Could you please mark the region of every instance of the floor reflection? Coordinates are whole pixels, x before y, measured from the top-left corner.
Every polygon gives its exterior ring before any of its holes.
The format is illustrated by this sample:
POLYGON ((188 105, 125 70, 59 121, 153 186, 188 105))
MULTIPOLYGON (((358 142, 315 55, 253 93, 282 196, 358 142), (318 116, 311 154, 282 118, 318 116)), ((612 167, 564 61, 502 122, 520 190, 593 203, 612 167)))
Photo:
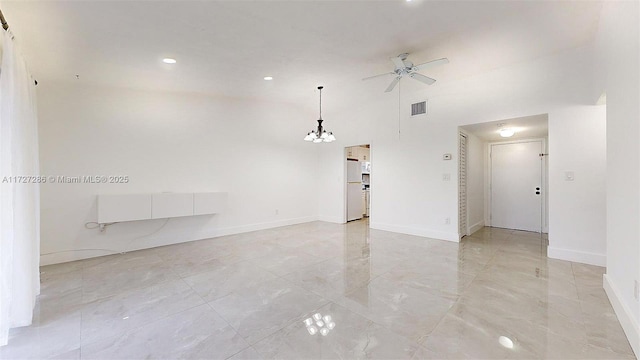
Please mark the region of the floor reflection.
MULTIPOLYGON (((369 219, 366 218, 349 224, 349 226, 344 227, 344 275, 345 279, 344 284, 344 295, 353 299, 352 292, 367 283, 371 280, 371 253, 370 238, 369 219)), ((365 296, 361 296, 357 299, 367 305, 368 302, 368 292, 365 296)))
POLYGON ((537 234, 486 227, 457 243, 370 229, 366 220, 340 224, 314 222, 163 247, 42 268, 42 288, 33 325, 11 330, 10 345, 0 348, 0 358, 130 359, 147 358, 295 359, 312 358, 329 359, 518 358, 577 358, 634 359, 633 353, 602 288, 603 268, 550 259, 546 255, 546 237, 537 234))

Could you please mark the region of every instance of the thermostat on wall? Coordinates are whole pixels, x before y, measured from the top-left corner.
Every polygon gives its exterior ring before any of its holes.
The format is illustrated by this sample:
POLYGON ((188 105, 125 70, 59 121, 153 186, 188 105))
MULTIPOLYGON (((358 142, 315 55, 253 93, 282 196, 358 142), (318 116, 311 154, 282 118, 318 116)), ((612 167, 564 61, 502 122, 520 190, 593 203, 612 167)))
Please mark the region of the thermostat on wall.
POLYGON ((448 153, 443 155, 443 160, 450 160, 452 159, 452 155, 448 153))

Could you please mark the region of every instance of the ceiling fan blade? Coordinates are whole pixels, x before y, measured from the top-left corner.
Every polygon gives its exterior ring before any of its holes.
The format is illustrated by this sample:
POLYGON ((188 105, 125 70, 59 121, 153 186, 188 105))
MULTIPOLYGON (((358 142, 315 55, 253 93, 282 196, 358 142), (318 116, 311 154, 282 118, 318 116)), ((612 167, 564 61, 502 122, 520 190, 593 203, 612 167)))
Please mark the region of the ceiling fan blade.
POLYGON ((433 60, 422 64, 416 65, 413 67, 418 70, 423 70, 432 67, 449 63, 449 60, 446 58, 440 58, 442 59, 433 60))
POLYGON ((406 66, 403 60, 399 57, 393 57, 389 59, 394 63, 396 69, 404 69, 406 66))
POLYGON ((400 80, 401 78, 401 76, 397 76, 390 84, 385 91, 386 92, 391 92, 395 87, 400 80))
POLYGON ((381 74, 368 77, 361 79, 364 81, 372 79, 379 77, 391 75, 393 75, 396 73, 390 72, 389 73, 381 74))
POLYGON ((430 85, 436 82, 436 80, 434 79, 418 73, 411 73, 409 76, 414 79, 424 83, 428 85, 430 85))

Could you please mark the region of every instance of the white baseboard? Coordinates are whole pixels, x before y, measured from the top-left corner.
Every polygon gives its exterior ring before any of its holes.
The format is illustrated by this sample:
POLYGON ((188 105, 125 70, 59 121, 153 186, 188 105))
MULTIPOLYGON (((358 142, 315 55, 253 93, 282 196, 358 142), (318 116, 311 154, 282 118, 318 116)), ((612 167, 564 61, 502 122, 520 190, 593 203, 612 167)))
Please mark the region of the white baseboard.
POLYGON ((630 344, 637 358, 640 357, 640 327, 636 319, 632 315, 631 311, 621 299, 619 292, 606 273, 603 277, 603 286, 606 293, 630 344))
POLYGON ((344 222, 340 217, 332 216, 328 216, 320 215, 317 220, 327 222, 341 224, 345 223, 344 222))
POLYGON ((54 253, 40 256, 40 265, 42 266, 80 260, 124 252, 128 252, 175 244, 201 240, 212 238, 274 228, 310 222, 319 220, 316 216, 309 216, 307 217, 293 218, 269 222, 250 224, 238 226, 214 229, 209 233, 203 233, 194 237, 176 241, 157 243, 159 244, 151 246, 147 245, 142 245, 125 249, 119 249, 115 248, 111 251, 99 250, 74 251, 54 253))
POLYGON ((569 261, 593 265, 599 266, 606 267, 606 254, 600 254, 573 250, 557 248, 549 246, 547 253, 548 257, 550 258, 569 261))
POLYGON ((485 224, 484 220, 481 220, 467 228, 467 235, 471 235, 485 226, 485 224))
POLYGON ((319 220, 317 216, 309 216, 307 217, 293 218, 282 220, 277 221, 243 225, 239 226, 232 227, 222 228, 218 231, 214 237, 237 234, 268 229, 279 227, 292 225, 310 222, 319 220))
POLYGON ((451 233, 418 228, 379 223, 374 222, 370 222, 370 228, 375 229, 399 233, 418 236, 430 238, 439 240, 443 240, 455 242, 459 242, 458 233, 451 233))

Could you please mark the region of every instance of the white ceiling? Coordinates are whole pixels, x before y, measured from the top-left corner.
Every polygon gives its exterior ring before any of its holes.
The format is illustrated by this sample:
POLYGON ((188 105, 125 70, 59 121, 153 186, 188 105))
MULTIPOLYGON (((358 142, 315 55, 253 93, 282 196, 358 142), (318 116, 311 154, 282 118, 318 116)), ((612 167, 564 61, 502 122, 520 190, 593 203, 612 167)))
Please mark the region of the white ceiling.
MULTIPOLYGON (((441 82, 468 76, 585 44, 594 37, 602 3, 589 1, 403 1, 28 1, 2 1, 0 5, 23 51, 35 77, 40 81, 79 81, 105 85, 291 101, 297 101, 303 93, 311 93, 319 83, 327 89, 358 87, 361 78, 392 70, 388 58, 403 52, 411 53, 410 60, 419 63, 446 56, 451 63, 425 72, 441 82), (173 66, 160 63, 163 57, 175 57, 179 62, 173 66), (267 74, 275 77, 270 83, 262 80, 267 74)), ((384 90, 387 81, 374 82, 384 90)))
POLYGON ((537 115, 484 123, 461 126, 460 128, 469 132, 488 142, 503 141, 531 138, 542 138, 548 136, 548 114, 537 115), (499 133, 500 125, 506 128, 514 129, 515 133, 512 137, 506 138, 501 137, 499 133))

